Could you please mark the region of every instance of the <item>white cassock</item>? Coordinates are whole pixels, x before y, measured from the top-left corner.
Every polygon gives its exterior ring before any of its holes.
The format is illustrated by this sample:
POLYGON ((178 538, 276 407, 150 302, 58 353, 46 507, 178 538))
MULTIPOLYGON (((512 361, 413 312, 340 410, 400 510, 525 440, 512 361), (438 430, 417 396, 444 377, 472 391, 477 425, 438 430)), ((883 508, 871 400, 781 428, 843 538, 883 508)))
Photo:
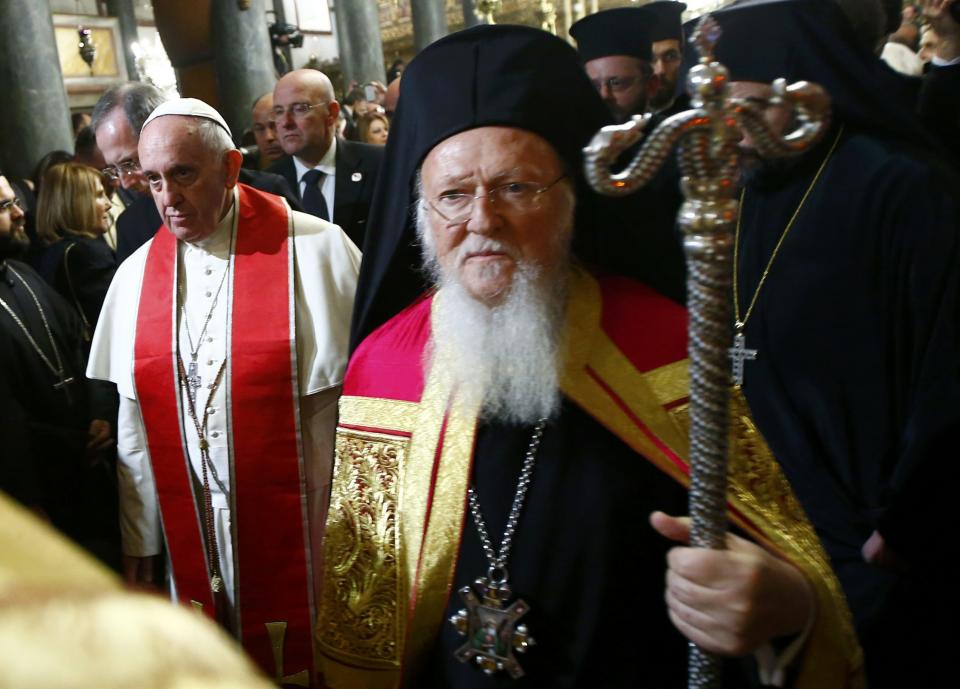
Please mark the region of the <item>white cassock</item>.
MULTIPOLYGON (((310 215, 293 211, 296 337, 302 437, 315 590, 319 584, 321 544, 331 476, 338 397, 348 356, 349 330, 361 253, 339 227, 310 215)), ((196 244, 179 243, 179 287, 184 305, 178 320, 179 345, 186 367, 190 352, 197 350, 201 386, 197 392, 196 411, 201 423, 205 409, 208 416, 207 434, 211 465, 209 481, 223 578, 230 603, 234 600, 230 505, 229 423, 226 380, 210 395, 210 386, 228 351, 231 276, 227 275, 218 297, 219 285, 230 265, 229 258, 237 223, 238 191, 234 189, 234 204, 211 236, 196 244)), ((163 538, 156 493, 143 424, 134 386, 134 345, 141 286, 150 242, 139 248, 118 269, 106 297, 92 344, 86 376, 116 383, 120 397, 118 428, 118 470, 122 548, 125 555, 147 557, 160 553, 163 538)), ((196 481, 200 482, 202 468, 197 432, 188 412, 186 393, 181 391, 180 410, 183 434, 196 481)))

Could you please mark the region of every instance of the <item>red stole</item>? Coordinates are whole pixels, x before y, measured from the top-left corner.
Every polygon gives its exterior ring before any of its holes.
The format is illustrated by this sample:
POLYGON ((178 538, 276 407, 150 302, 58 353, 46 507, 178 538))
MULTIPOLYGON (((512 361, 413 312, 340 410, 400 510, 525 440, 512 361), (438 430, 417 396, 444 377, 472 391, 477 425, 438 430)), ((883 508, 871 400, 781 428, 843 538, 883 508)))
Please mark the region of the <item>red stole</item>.
MULTIPOLYGON (((294 279, 290 216, 281 198, 239 185, 238 218, 232 269, 227 391, 231 420, 231 508, 233 535, 235 608, 234 627, 245 650, 269 676, 279 679, 292 671, 297 684, 305 686, 313 674, 311 614, 312 596, 305 532, 306 524, 299 425, 299 400, 294 329, 294 279)), ((157 490, 163 527, 178 596, 213 617, 214 607, 197 498, 193 490, 192 470, 180 428, 181 409, 177 378, 177 240, 165 226, 154 236, 146 261, 137 319, 134 376, 157 490)))

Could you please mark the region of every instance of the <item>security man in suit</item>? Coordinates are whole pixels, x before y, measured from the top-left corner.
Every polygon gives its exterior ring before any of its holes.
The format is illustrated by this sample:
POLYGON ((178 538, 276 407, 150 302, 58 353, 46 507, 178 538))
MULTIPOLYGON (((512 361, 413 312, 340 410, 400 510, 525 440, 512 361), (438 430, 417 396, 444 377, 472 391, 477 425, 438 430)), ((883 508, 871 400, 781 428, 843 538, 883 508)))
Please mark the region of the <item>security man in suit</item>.
POLYGON ((383 147, 350 141, 334 136, 341 105, 335 99, 332 84, 326 75, 314 69, 300 69, 284 75, 275 85, 273 110, 280 143, 287 156, 267 169, 272 172, 282 175, 299 194, 305 211, 338 224, 358 247, 362 248, 370 204, 383 155, 383 147))

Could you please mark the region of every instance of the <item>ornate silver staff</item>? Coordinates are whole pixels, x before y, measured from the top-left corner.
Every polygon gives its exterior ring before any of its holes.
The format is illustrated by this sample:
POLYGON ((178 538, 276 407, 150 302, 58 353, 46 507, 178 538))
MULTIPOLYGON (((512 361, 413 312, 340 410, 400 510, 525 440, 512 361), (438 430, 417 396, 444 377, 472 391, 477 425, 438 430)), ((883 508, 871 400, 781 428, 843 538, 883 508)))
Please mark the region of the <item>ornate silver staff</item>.
MULTIPOLYGON (((731 296, 733 229, 737 218, 741 128, 751 133, 761 156, 782 157, 806 151, 821 138, 829 123, 830 97, 818 86, 804 81, 789 85, 781 78, 773 83, 773 96, 764 103, 727 97, 729 77, 727 69, 712 57, 721 29, 713 18, 705 14, 690 40, 702 57, 689 72, 686 83, 692 107, 665 120, 653 130, 633 160, 616 175, 609 170, 622 153, 640 140, 652 115, 639 115, 623 125, 604 127, 584 150, 587 179, 596 191, 609 195, 628 195, 651 180, 676 144, 685 201, 677 217, 683 234, 688 273, 690 388, 690 474, 689 511, 692 519, 691 545, 722 550, 725 545, 729 384, 731 380, 731 358, 740 369, 749 350, 731 347, 731 296), (763 117, 765 108, 786 103, 794 105, 798 120, 798 128, 784 135, 772 130, 763 117)), ((690 643, 688 687, 700 689, 720 686, 720 659, 690 643)))

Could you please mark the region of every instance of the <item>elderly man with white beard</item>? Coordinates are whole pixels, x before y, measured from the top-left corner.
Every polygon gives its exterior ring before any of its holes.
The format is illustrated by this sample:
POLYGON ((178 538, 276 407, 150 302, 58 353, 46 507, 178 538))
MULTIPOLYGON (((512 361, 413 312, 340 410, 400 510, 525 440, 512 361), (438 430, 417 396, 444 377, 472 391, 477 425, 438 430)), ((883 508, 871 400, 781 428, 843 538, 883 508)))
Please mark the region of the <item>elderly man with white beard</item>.
POLYGON ((734 476, 730 515, 757 543, 731 535, 729 551, 686 548, 687 522, 667 515, 684 511, 686 474, 685 310, 640 284, 585 268, 592 233, 613 217, 612 205, 588 192, 581 171, 581 148, 608 117, 569 45, 547 33, 522 27, 482 26, 448 36, 420 53, 407 69, 394 127, 402 134, 389 142, 373 222, 379 231, 364 258, 354 318, 355 348, 344 381, 337 435, 335 469, 324 546, 325 571, 317 630, 321 669, 330 688, 348 687, 679 687, 685 684, 685 638, 726 656, 755 655, 757 662, 727 662, 733 687, 753 680, 778 685, 795 678, 798 686, 841 686, 857 679, 857 647, 850 639, 846 608, 822 549, 760 440, 734 469, 754 479, 750 485, 734 476))

